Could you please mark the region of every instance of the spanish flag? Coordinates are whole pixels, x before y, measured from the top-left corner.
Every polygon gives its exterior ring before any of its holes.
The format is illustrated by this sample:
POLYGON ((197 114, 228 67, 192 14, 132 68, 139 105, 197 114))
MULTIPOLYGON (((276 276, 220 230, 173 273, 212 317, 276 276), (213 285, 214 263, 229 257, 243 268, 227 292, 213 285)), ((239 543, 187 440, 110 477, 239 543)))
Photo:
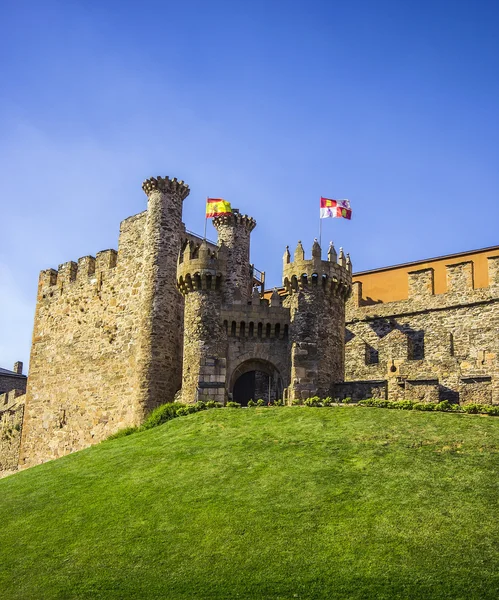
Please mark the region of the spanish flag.
POLYGON ((229 202, 223 199, 215 198, 208 198, 206 206, 206 218, 212 218, 228 214, 232 212, 231 205, 229 202))
POLYGON ((338 200, 321 197, 320 208, 320 218, 345 218, 349 220, 351 219, 352 212, 349 200, 345 199, 338 200))

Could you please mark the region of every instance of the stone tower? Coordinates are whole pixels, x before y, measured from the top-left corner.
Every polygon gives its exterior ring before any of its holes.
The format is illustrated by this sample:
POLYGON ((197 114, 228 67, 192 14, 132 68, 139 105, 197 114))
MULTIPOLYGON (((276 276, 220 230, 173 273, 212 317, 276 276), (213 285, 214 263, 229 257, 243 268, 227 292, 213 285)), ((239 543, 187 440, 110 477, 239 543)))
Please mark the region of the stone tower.
POLYGON ((61 456, 100 441, 121 428, 140 424, 148 412, 156 406, 172 400, 181 383, 183 299, 176 286, 177 259, 184 228, 182 221, 182 204, 189 192, 188 186, 176 179, 158 177, 146 180, 142 187, 148 198, 147 210, 121 221, 118 250, 106 250, 59 265, 59 270, 49 269, 40 273, 20 454, 20 466, 29 466, 61 456))
POLYGON ((226 342, 221 320, 221 312, 223 287, 227 266, 227 252, 223 244, 215 251, 210 250, 205 239, 198 248, 189 243, 179 257, 177 272, 178 286, 185 299, 184 310, 184 332, 182 390, 182 400, 188 404, 196 400, 215 399, 221 403, 225 402, 225 368, 226 342))
POLYGON ((144 286, 142 291, 144 311, 142 316, 141 337, 139 348, 138 369, 139 400, 146 412, 160 404, 173 401, 174 395, 181 386, 182 320, 181 302, 176 284, 177 258, 181 243, 183 200, 189 195, 189 187, 183 182, 176 179, 158 177, 148 179, 141 185, 148 198, 143 261, 143 276, 144 286))
POLYGON ((244 304, 250 299, 252 290, 252 274, 250 270, 250 235, 256 225, 256 221, 250 217, 240 214, 238 209, 233 209, 232 213, 217 217, 212 221, 218 233, 218 245, 224 244, 227 249, 227 258, 226 275, 223 292, 223 300, 226 305, 239 300, 244 304))
POLYGON ((251 302, 253 278, 250 265, 250 235, 257 223, 253 218, 240 214, 238 209, 233 209, 233 213, 214 218, 214 225, 218 233, 218 247, 212 250, 204 240, 199 247, 189 243, 179 257, 177 272, 178 286, 185 299, 184 316, 185 329, 184 334, 182 382, 182 400, 188 404, 196 400, 213 399, 224 404, 228 395, 227 366, 229 354, 227 329, 222 325, 233 312, 235 306, 242 308, 251 302))
POLYGON ((345 303, 351 289, 351 278, 352 268, 349 256, 345 257, 341 248, 339 258, 332 243, 329 248, 327 261, 322 261, 320 244, 315 240, 312 249, 312 259, 306 261, 302 243, 298 242, 292 262, 288 248, 284 254, 283 283, 287 293, 284 303, 291 310, 290 342, 291 361, 290 384, 287 395, 290 400, 301 399, 316 395, 323 397, 331 395, 332 385, 344 380, 344 351, 345 303))

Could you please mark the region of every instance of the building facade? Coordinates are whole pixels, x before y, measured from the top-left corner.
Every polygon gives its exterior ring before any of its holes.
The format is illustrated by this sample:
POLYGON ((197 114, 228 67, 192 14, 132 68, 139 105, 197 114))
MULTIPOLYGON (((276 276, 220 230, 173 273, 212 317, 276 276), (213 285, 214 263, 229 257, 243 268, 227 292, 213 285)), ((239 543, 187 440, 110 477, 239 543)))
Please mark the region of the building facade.
POLYGON ((297 402, 311 396, 360 399, 368 397, 438 401, 499 403, 499 248, 362 273, 353 277, 350 257, 332 246, 324 253, 315 239, 308 257, 300 241, 292 254, 287 247, 283 259, 283 287, 264 292, 262 278, 250 263, 250 240, 256 221, 236 210, 213 220, 219 238, 214 244, 186 231, 182 218, 183 203, 189 193, 188 185, 175 179, 158 177, 146 180, 142 187, 147 197, 146 211, 122 221, 117 250, 107 250, 40 272, 27 393, 20 388, 0 397, 0 415, 4 434, 0 448, 0 471, 28 467, 89 446, 126 427, 140 424, 153 408, 175 399, 190 403, 200 400, 237 401, 244 405, 250 400, 297 402))

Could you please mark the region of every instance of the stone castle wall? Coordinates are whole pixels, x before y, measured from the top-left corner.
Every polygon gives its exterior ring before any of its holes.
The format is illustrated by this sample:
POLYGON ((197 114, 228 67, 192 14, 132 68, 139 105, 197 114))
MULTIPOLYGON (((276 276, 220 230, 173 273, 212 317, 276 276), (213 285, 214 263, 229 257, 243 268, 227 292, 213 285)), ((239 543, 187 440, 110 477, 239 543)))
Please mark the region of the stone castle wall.
MULTIPOLYGON (((347 306, 346 321, 346 379, 350 381, 359 380, 384 380, 388 399, 397 400, 406 398, 434 402, 445 399, 455 402, 499 403, 499 276, 499 257, 490 257, 489 262, 489 287, 473 289, 473 262, 449 265, 447 269, 447 293, 434 295, 433 269, 425 269, 409 273, 409 298, 402 301, 365 305, 362 299, 361 284, 355 282, 352 297, 347 306)), ((339 392, 349 395, 348 385, 339 392)))
POLYGON ((77 450, 103 439, 120 428, 138 423, 141 417, 138 404, 137 355, 140 339, 137 324, 141 316, 141 297, 144 237, 146 214, 142 213, 121 223, 118 251, 110 250, 98 253, 95 259, 90 256, 60 266, 58 271, 43 271, 40 276, 31 355, 29 381, 21 459, 24 467, 77 450))
POLYGON ((18 459, 23 468, 96 444, 123 427, 139 424, 150 410, 175 398, 181 387, 183 402, 214 399, 222 404, 233 398, 236 388, 246 403, 249 394, 290 401, 316 395, 358 399, 369 397, 436 402, 440 400, 499 403, 499 257, 488 257, 489 287, 474 289, 473 262, 464 262, 447 266, 447 292, 435 296, 434 273, 431 267, 408 273, 408 300, 374 304, 363 299, 361 283, 353 283, 350 258, 330 247, 325 261, 316 239, 308 260, 300 241, 292 259, 288 249, 284 255, 282 296, 275 290, 264 299, 256 287, 250 263, 250 235, 257 222, 239 212, 215 219, 219 245, 204 241, 187 231, 182 223, 182 204, 189 191, 185 183, 160 177, 147 180, 142 187, 148 198, 147 210, 121 222, 118 250, 107 250, 40 273, 28 388, 25 398, 0 397, 0 414, 5 434, 0 443, 0 469, 11 469, 18 459))
POLYGON ((146 181, 143 186, 149 200, 148 210, 121 222, 118 251, 109 250, 61 265, 57 271, 49 269, 40 274, 20 458, 21 467, 31 466, 86 447, 103 439, 123 427, 139 424, 146 413, 159 404, 172 400, 180 385, 181 367, 182 299, 176 288, 176 263, 183 227, 181 220, 182 202, 189 190, 182 182, 159 178, 146 181))
POLYGON ((23 421, 25 397, 22 390, 13 390, 4 394, 0 394, 0 478, 4 475, 17 470, 19 461, 20 444, 23 421))
POLYGON ((322 397, 330 396, 332 392, 332 384, 343 381, 344 375, 344 340, 345 302, 351 290, 351 264, 340 251, 339 261, 333 246, 329 248, 327 261, 322 260, 320 247, 316 240, 312 248, 312 259, 306 260, 303 248, 299 241, 292 262, 288 249, 284 257, 284 283, 287 293, 283 304, 290 309, 291 366, 289 399, 293 400, 318 395, 322 397))
MULTIPOLYGON (((290 309, 282 306, 280 297, 277 293, 273 294, 270 301, 261 299, 256 289, 250 304, 237 304, 230 307, 223 307, 221 314, 228 342, 227 359, 227 389, 232 390, 238 378, 246 372, 253 369, 271 376, 273 383, 272 394, 278 395, 278 390, 282 392, 281 397, 286 394, 286 390, 290 384, 290 342, 289 338, 290 318, 290 309)), ((260 393, 259 397, 265 394, 260 393)))

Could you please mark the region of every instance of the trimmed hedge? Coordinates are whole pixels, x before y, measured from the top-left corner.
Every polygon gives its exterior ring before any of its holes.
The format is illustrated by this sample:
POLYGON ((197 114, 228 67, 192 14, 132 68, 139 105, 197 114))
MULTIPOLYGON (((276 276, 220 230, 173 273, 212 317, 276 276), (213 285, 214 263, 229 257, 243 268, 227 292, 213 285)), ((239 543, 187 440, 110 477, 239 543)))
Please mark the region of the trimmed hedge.
POLYGON ((372 398, 364 400, 358 402, 358 406, 394 409, 428 411, 451 412, 473 414, 481 414, 493 416, 499 416, 499 406, 483 404, 466 404, 464 405, 452 404, 445 400, 438 403, 428 403, 414 402, 409 400, 397 401, 391 401, 372 398))

